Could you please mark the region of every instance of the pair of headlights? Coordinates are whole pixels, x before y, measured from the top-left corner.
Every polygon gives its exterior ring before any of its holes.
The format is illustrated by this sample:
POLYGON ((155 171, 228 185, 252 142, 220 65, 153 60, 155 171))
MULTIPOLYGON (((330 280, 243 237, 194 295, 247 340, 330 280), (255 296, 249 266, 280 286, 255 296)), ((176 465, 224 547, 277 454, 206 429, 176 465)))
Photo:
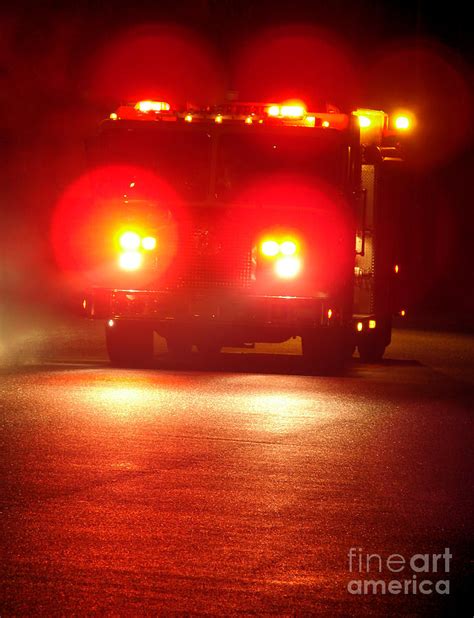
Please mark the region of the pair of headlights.
POLYGON ((274 272, 279 278, 286 279, 293 279, 299 274, 302 266, 300 257, 298 256, 299 250, 299 244, 294 240, 290 239, 286 239, 282 241, 278 241, 274 239, 265 239, 260 245, 260 252, 266 259, 274 261, 274 272))
POLYGON ((119 245, 121 250, 122 250, 119 256, 119 266, 122 270, 129 271, 139 270, 143 263, 143 251, 152 251, 156 249, 157 245, 157 239, 151 235, 142 236, 136 232, 132 231, 126 231, 119 236, 119 245))
MULTIPOLYGON (((294 239, 286 239, 279 241, 272 238, 266 238, 260 244, 260 253, 266 261, 272 261, 275 274, 280 278, 285 279, 291 279, 296 277, 299 273, 301 269, 301 260, 297 254, 299 253, 299 245, 294 239)), ((134 231, 125 231, 119 237, 118 241, 121 251, 118 262, 121 269, 125 271, 134 271, 140 269, 143 263, 143 258, 144 252, 150 252, 155 250, 157 246, 157 239, 153 236, 148 235, 142 236, 134 231)))

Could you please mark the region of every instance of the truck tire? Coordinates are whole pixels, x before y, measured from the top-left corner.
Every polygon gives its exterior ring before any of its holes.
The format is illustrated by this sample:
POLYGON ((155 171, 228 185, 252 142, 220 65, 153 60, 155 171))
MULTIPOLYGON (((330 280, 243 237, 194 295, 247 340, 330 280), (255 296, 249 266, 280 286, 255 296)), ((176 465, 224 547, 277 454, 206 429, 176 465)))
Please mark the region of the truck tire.
POLYGON ((341 329, 334 329, 314 329, 303 334, 302 339, 302 345, 303 359, 306 367, 312 372, 324 374, 337 374, 343 372, 349 357, 348 352, 349 346, 345 332, 341 329))
POLYGON ((111 326, 106 324, 106 346, 110 361, 113 365, 121 367, 145 367, 151 365, 153 358, 153 329, 148 326, 134 322, 117 321, 111 326))

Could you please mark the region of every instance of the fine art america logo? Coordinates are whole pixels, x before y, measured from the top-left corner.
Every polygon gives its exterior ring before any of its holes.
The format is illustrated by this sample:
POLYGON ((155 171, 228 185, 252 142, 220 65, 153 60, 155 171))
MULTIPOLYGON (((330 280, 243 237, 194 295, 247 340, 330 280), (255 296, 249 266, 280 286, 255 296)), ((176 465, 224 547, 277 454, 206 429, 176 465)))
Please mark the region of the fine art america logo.
POLYGON ((445 548, 443 553, 436 554, 418 553, 407 556, 396 553, 385 557, 379 554, 363 553, 362 549, 351 547, 348 553, 348 564, 352 579, 347 583, 347 590, 350 594, 357 595, 389 594, 394 595, 402 594, 406 595, 417 594, 429 595, 433 594, 446 595, 450 594, 450 582, 447 575, 450 571, 450 563, 452 556, 449 548, 445 548))

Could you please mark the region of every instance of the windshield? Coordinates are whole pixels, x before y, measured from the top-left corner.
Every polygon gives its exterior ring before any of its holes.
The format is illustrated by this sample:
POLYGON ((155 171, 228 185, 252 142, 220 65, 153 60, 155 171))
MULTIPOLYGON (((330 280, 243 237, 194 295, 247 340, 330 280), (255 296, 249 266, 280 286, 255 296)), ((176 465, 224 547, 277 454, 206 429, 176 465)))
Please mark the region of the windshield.
POLYGON ((325 183, 341 188, 347 159, 347 145, 343 144, 338 135, 328 131, 323 134, 299 129, 294 130, 286 128, 269 131, 262 131, 237 132, 230 132, 220 137, 218 154, 216 192, 217 199, 224 201, 239 200, 242 190, 246 187, 266 176, 289 175, 293 174, 313 180, 319 178, 325 183))
POLYGON ((211 164, 211 136, 205 131, 182 130, 176 127, 163 127, 151 129, 147 126, 129 129, 115 127, 102 132, 91 148, 91 158, 94 165, 127 164, 143 167, 152 171, 172 187, 182 199, 193 201, 205 200, 208 195, 211 164))
POLYGON ((302 178, 306 177, 313 183, 319 180, 340 190, 343 186, 348 154, 347 143, 334 131, 314 131, 298 128, 245 127, 235 130, 226 128, 223 132, 215 126, 210 130, 204 126, 178 128, 175 124, 150 127, 147 122, 140 126, 111 126, 104 128, 99 136, 90 146, 90 155, 94 165, 126 164, 143 167, 154 172, 166 183, 170 185, 176 194, 185 201, 205 201, 211 196, 220 203, 245 201, 244 195, 246 188, 266 177, 276 177, 295 174, 302 178), (210 144, 214 141, 216 147, 213 152, 210 144))

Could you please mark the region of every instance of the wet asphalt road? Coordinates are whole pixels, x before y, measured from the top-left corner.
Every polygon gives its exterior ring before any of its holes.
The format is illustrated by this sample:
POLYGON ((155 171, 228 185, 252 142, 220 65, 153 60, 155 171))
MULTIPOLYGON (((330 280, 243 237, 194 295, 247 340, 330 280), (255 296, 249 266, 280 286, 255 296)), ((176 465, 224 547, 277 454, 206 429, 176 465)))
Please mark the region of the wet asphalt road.
POLYGON ((216 367, 203 367, 196 361, 175 368, 157 358, 157 367, 149 370, 117 370, 106 364, 99 325, 83 322, 54 322, 29 325, 28 329, 12 326, 4 338, 0 390, 3 489, 1 494, 3 561, 1 577, 1 615, 79 615, 234 614, 402 616, 473 615, 472 595, 467 585, 472 566, 473 497, 472 470, 474 338, 468 336, 397 331, 386 362, 365 367, 355 359, 346 377, 304 376, 299 363, 297 341, 280 347, 276 356, 271 345, 258 348, 263 354, 225 354, 216 367), (385 558, 396 552, 408 560, 415 553, 442 553, 448 547, 453 555, 449 573, 418 573, 416 581, 450 579, 450 594, 349 594, 347 586, 352 579, 414 580, 409 566, 402 573, 377 572, 377 558, 369 575, 349 571, 348 554, 351 547, 385 558))

